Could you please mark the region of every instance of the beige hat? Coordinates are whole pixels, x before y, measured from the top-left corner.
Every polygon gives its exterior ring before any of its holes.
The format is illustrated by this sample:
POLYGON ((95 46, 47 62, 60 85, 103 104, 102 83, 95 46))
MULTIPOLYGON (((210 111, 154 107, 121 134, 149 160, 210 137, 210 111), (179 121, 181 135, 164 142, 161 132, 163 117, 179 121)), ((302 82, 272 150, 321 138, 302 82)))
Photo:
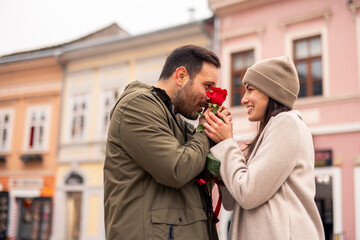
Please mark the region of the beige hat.
POLYGON ((248 68, 245 75, 243 81, 243 85, 248 84, 253 86, 271 98, 275 100, 292 109, 295 101, 299 92, 299 84, 298 75, 295 67, 293 62, 289 56, 282 56, 280 57, 272 58, 261 61, 248 68))

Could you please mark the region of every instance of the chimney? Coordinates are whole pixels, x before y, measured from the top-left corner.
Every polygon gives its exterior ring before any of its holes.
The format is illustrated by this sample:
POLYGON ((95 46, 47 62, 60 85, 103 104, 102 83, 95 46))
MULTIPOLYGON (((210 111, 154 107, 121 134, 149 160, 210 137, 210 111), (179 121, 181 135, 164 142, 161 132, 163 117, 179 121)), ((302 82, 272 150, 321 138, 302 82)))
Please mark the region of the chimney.
POLYGON ((191 7, 189 9, 188 7, 189 17, 189 22, 193 22, 195 19, 195 8, 191 7))

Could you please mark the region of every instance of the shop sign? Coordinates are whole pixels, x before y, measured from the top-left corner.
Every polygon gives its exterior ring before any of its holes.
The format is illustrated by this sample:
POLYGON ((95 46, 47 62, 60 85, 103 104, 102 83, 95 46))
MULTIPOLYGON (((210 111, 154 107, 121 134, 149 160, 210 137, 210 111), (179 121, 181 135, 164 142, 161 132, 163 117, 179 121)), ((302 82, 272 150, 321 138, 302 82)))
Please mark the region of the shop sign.
POLYGON ((42 189, 44 184, 44 180, 41 178, 11 178, 13 179, 9 179, 9 184, 10 188, 14 190, 17 189, 21 190, 28 189, 42 189))
POLYGON ((315 150, 315 167, 319 167, 332 166, 333 157, 332 156, 332 150, 328 149, 330 150, 315 150))

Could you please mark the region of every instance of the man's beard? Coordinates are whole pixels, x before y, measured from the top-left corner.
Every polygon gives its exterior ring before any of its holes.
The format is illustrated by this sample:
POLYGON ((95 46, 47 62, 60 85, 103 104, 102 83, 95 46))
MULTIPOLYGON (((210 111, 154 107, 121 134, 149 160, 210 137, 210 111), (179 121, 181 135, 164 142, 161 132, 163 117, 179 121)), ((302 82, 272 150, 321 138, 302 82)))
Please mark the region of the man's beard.
POLYGON ((179 113, 182 115, 186 118, 192 120, 196 120, 198 117, 198 113, 194 112, 194 108, 197 104, 198 103, 193 100, 194 96, 191 94, 193 93, 192 88, 192 80, 189 80, 186 84, 183 89, 178 90, 175 95, 173 102, 175 109, 175 113, 179 113))

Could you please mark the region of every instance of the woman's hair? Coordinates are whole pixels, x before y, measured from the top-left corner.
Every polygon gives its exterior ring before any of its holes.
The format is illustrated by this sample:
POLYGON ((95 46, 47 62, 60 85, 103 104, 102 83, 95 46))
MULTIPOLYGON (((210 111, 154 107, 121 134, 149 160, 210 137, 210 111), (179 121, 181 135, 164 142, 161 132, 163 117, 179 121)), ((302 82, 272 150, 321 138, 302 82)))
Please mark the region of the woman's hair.
POLYGON ((263 130, 270 119, 272 117, 273 117, 282 112, 290 111, 291 109, 287 107, 273 99, 269 97, 269 101, 267 106, 265 110, 265 114, 264 121, 260 122, 260 123, 257 134, 253 140, 248 144, 245 145, 247 145, 245 149, 242 150, 246 151, 245 158, 247 162, 249 158, 252 153, 259 138, 263 130))

